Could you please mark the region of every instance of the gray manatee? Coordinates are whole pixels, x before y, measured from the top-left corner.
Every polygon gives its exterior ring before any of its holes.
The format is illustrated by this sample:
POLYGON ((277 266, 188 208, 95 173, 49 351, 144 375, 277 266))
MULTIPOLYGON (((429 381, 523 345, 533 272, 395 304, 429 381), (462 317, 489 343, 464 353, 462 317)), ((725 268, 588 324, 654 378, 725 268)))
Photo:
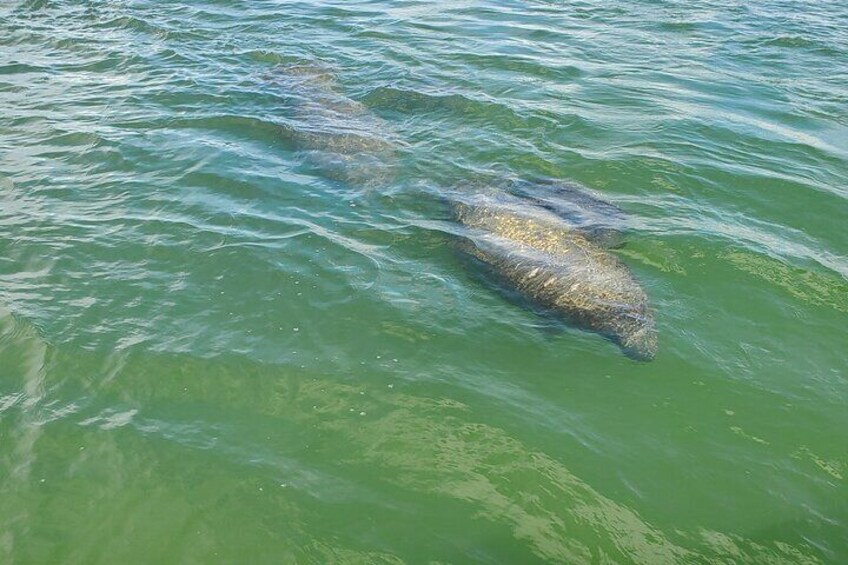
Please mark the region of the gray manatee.
POLYGON ((318 167, 324 175, 331 178, 364 186, 370 186, 388 182, 394 174, 396 143, 390 139, 389 129, 383 121, 359 102, 340 93, 332 72, 315 64, 280 65, 269 80, 288 98, 293 116, 283 128, 283 135, 307 156, 309 162, 318 167))
POLYGON ((621 347, 628 356, 643 361, 653 360, 657 351, 657 337, 654 319, 645 293, 630 271, 618 257, 591 239, 591 230, 582 230, 553 211, 533 200, 500 191, 475 191, 456 196, 453 206, 455 217, 466 230, 466 250, 506 281, 518 292, 559 315, 577 327, 605 335, 621 347))

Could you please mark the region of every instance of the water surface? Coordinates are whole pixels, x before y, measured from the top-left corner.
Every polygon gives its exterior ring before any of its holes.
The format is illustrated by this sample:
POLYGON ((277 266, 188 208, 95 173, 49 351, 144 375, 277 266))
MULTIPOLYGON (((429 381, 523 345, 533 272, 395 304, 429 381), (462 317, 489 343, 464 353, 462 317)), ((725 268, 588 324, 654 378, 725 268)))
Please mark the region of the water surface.
POLYGON ((0 9, 0 557, 10 563, 301 562, 429 563, 636 562, 842 562, 848 559, 848 360, 845 352, 848 306, 848 10, 840 2, 574 2, 208 2, 11 1, 0 9), (626 245, 615 251, 641 281, 655 310, 660 344, 655 362, 635 363, 599 336, 555 324, 488 285, 460 258, 441 196, 462 183, 542 177, 579 182, 626 211, 631 227, 626 245), (321 97, 291 78, 291 67, 323 68, 321 97))

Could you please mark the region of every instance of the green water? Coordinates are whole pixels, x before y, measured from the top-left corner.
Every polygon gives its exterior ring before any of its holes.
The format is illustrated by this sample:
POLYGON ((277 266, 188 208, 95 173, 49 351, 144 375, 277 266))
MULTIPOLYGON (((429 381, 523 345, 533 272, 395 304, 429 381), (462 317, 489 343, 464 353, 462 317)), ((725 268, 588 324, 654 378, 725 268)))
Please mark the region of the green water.
POLYGON ((11 0, 0 5, 0 563, 845 563, 848 552, 848 9, 839 2, 492 2, 150 2, 11 0), (656 313, 660 352, 650 364, 630 360, 605 338, 551 321, 492 286, 457 254, 456 234, 439 198, 454 186, 486 179, 560 178, 586 185, 627 212, 632 230, 618 254, 640 280, 656 313), (324 142, 341 129, 369 141, 362 152, 324 142), (324 70, 313 89, 298 87, 297 65, 324 70))

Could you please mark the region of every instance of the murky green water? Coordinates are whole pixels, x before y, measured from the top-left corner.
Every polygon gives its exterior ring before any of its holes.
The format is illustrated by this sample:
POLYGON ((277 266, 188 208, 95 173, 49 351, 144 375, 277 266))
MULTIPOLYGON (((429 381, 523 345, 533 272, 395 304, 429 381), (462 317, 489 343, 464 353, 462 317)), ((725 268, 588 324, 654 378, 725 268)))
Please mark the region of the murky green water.
POLYGON ((622 2, 213 2, 12 1, 0 5, 0 563, 559 563, 845 562, 848 557, 848 13, 843 2, 622 2), (443 209, 444 192, 467 183, 541 177, 570 180, 588 186, 629 213, 632 230, 618 254, 640 280, 656 312, 660 352, 650 364, 629 360, 608 340, 549 320, 490 285, 458 252, 453 225, 443 209))

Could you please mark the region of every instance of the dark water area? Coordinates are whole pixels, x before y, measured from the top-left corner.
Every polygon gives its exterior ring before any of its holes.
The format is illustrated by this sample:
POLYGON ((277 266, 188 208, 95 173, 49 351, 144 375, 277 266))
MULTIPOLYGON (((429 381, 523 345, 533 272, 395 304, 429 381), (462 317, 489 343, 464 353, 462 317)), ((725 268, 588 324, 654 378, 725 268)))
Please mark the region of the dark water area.
POLYGON ((116 2, 13 0, 0 7, 0 563, 535 563, 841 563, 848 560, 848 30, 848 8, 839 2, 502 2, 116 2), (633 361, 610 339, 551 318, 482 275, 457 247, 471 235, 446 206, 482 186, 503 190, 571 223, 605 227, 603 249, 627 268, 649 300, 659 345, 653 362, 633 361), (610 208, 588 208, 552 189, 558 183, 585 188, 610 208))

